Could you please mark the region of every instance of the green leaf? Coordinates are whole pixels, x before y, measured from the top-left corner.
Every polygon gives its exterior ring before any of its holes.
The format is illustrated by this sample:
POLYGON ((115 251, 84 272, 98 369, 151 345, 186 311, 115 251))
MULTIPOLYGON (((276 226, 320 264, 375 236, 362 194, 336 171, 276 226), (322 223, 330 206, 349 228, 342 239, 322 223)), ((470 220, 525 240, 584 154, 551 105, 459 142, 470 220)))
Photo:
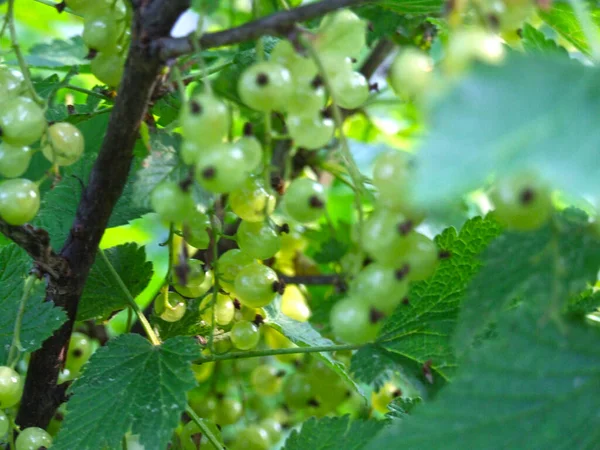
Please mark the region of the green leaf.
POLYGON ((56 39, 49 43, 42 43, 34 45, 29 51, 29 54, 25 56, 26 63, 30 66, 41 68, 62 69, 69 69, 73 66, 77 65, 82 66, 89 66, 89 61, 85 57, 89 53, 80 35, 67 40, 60 40, 56 39))
POLYGON ((179 94, 167 94, 159 99, 159 101, 153 106, 153 113, 159 117, 157 124, 163 127, 167 126, 179 117, 179 112, 181 108, 181 100, 179 94))
POLYGON ((352 356, 350 369, 352 374, 357 381, 371 385, 377 390, 381 388, 385 382, 390 379, 394 372, 398 372, 402 370, 402 363, 405 362, 400 355, 390 352, 377 345, 370 344, 361 348, 352 356))
POLYGON ((440 13, 444 3, 440 0, 406 0, 408 1, 400 0, 377 0, 379 1, 373 2, 382 7, 401 14, 425 14, 440 13))
POLYGON ((565 48, 557 44, 554 40, 547 37, 540 31, 526 22, 522 29, 522 40, 521 40, 523 47, 527 53, 534 55, 541 55, 554 54, 568 57, 568 53, 565 48))
POLYGON ((502 324, 499 339, 486 343, 476 350, 462 366, 463 370, 449 386, 431 403, 416 409, 410 417, 394 424, 375 438, 369 445, 369 450, 397 447, 400 442, 403 449, 442 449, 446 450, 527 448, 532 449, 595 449, 600 439, 600 418, 597 413, 600 403, 597 394, 600 384, 600 349, 597 344, 600 337, 598 330, 578 323, 560 323, 548 318, 542 319, 536 314, 521 309, 514 312, 511 319, 502 324))
MULTIPOLYGON (((551 27, 577 48, 584 53, 589 54, 590 50, 585 34, 571 6, 565 2, 553 2, 551 8, 548 10, 540 8, 538 11, 539 16, 551 27)), ((590 12, 591 18, 595 22, 596 26, 600 26, 600 11, 596 8, 592 8, 590 12)))
POLYGON ((446 204, 461 194, 480 186, 492 172, 503 175, 533 167, 554 186, 576 195, 600 193, 600 184, 594 180, 600 169, 600 161, 596 151, 600 143, 600 131, 595 120, 600 114, 600 70, 566 58, 544 59, 512 55, 502 67, 478 66, 432 108, 430 132, 416 158, 417 174, 415 189, 420 201, 430 206, 446 204))
POLYGON ((453 377, 457 364, 456 359, 450 340, 456 327, 460 305, 463 299, 468 285, 472 278, 479 270, 481 265, 477 257, 499 233, 499 227, 492 219, 477 217, 466 222, 459 234, 454 228, 447 229, 435 239, 438 247, 449 254, 448 258, 443 259, 435 273, 427 280, 415 283, 409 292, 409 302, 401 304, 386 323, 375 345, 397 355, 408 375, 416 376, 424 381, 423 372, 423 365, 430 361, 432 371, 438 375, 434 380, 434 389, 440 385, 440 380, 448 380, 453 377))
POLYGON ((564 307, 563 300, 583 290, 587 284, 595 282, 600 264, 600 242, 590 231, 585 213, 575 210, 568 210, 555 217, 553 221, 538 231, 530 233, 507 232, 495 240, 481 256, 483 267, 472 282, 462 305, 454 342, 458 350, 463 350, 472 343, 475 336, 485 330, 492 321, 516 299, 522 298, 524 302, 545 304, 547 309, 556 313, 564 307))
POLYGON ((328 417, 321 419, 312 418, 304 423, 300 431, 294 430, 285 442, 284 450, 336 450, 340 449, 349 450, 359 450, 364 449, 375 434, 380 432, 386 425, 386 421, 367 420, 350 420, 349 416, 342 417, 328 417))
POLYGON ((217 10, 219 5, 219 0, 192 0, 191 7, 194 11, 205 15, 210 14, 217 10))
POLYGON ((596 291, 593 289, 589 289, 584 292, 576 296, 570 298, 565 308, 565 313, 571 316, 581 318, 591 313, 597 313, 600 306, 600 291, 596 291))
MULTIPOLYGON (((8 351, 12 342, 17 314, 23 293, 24 281, 32 265, 29 257, 18 247, 14 243, 0 248, 0 308, 3 312, 0 316, 0 363, 5 365, 8 355, 8 351)), ((20 331, 20 339, 23 350, 27 352, 37 350, 46 339, 66 321, 66 315, 61 308, 54 307, 53 303, 44 301, 45 294, 44 283, 40 282, 35 285, 27 302, 20 331)))
MULTIPOLYGON (((330 340, 325 338, 307 322, 300 322, 290 318, 281 312, 281 301, 279 298, 264 308, 267 315, 264 324, 278 331, 294 343, 300 347, 309 347, 332 346, 336 345, 330 340)), ((333 359, 329 353, 314 353, 315 357, 319 359, 343 379, 346 383, 354 388, 359 394, 363 395, 361 388, 350 378, 343 364, 333 359)))
MULTIPOLYGON (((128 305, 128 300, 102 257, 98 255, 91 270, 82 295, 78 309, 77 320, 106 319, 115 311, 122 309, 128 305)), ((105 252, 107 257, 134 298, 144 289, 150 280, 153 272, 151 263, 146 261, 146 256, 144 248, 131 243, 107 249, 105 252)))
POLYGON ((130 429, 133 434, 139 434, 141 443, 148 450, 161 450, 165 449, 186 405, 186 393, 196 385, 190 363, 199 356, 198 346, 192 338, 180 337, 171 339, 158 346, 154 346, 140 335, 128 334, 110 340, 106 346, 98 349, 86 365, 82 376, 76 380, 68 392, 72 395, 68 402, 65 421, 52 446, 53 450, 97 450, 121 448, 121 439, 130 429))

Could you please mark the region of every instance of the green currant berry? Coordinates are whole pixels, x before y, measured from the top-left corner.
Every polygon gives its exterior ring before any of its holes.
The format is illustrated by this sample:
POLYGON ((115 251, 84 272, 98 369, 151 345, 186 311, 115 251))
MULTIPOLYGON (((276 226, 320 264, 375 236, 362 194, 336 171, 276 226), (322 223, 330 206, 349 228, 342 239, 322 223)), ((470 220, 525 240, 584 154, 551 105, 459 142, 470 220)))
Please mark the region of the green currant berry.
POLYGON ((24 78, 23 74, 17 70, 4 66, 0 66, 0 98, 4 100, 12 99, 20 95, 24 89, 23 89, 24 78))
POLYGON ((169 222, 174 222, 179 223, 185 220, 194 209, 194 204, 191 196, 189 192, 185 192, 177 182, 164 181, 155 187, 151 194, 150 202, 152 207, 162 220, 169 222))
POLYGON ((429 278, 435 271, 439 263, 439 251, 435 243, 427 237, 419 233, 413 232, 408 235, 408 247, 400 266, 407 268, 408 278, 412 281, 419 281, 429 278))
POLYGON ((186 273, 185 278, 185 283, 182 283, 183 280, 177 275, 178 271, 174 268, 172 277, 174 281, 174 285, 173 286, 177 292, 186 297, 192 298, 196 298, 202 295, 206 292, 204 288, 204 282, 206 278, 206 274, 203 267, 203 263, 196 259, 191 259, 187 261, 187 268, 184 269, 186 273))
POLYGON ((3 365, 0 369, 0 408, 5 409, 9 408, 17 404, 21 399, 23 391, 23 381, 20 375, 16 371, 11 368, 3 365))
POLYGON ((256 137, 252 136, 244 136, 236 142, 236 146, 240 148, 243 153, 246 164, 246 169, 248 172, 252 172, 256 170, 262 163, 263 159, 263 151, 262 146, 260 142, 256 137))
POLYGON ((270 444, 273 446, 275 445, 282 439, 283 433, 281 424, 276 419, 272 418, 266 418, 261 421, 258 425, 262 428, 267 432, 270 444))
POLYGON ((218 401, 214 395, 207 395, 204 389, 196 388, 188 392, 188 401, 192 409, 202 418, 210 420, 215 420, 216 414, 218 407, 218 401))
POLYGON ((369 96, 370 88, 367 79, 359 72, 354 71, 347 73, 341 73, 332 80, 332 87, 337 105, 343 108, 350 109, 358 108, 363 105, 369 96))
POLYGON ((229 293, 234 293, 234 285, 236 277, 242 268, 252 263, 255 260, 238 249, 234 249, 224 252, 219 258, 217 262, 217 268, 219 283, 224 290, 229 293))
POLYGON ((288 131, 296 146, 308 149, 318 149, 324 147, 333 137, 335 129, 334 121, 330 118, 326 116, 321 112, 310 115, 288 115, 287 122, 288 131))
POLYGON ((78 332, 73 332, 70 339, 65 366, 72 374, 76 374, 80 372, 85 363, 90 359, 94 349, 90 338, 85 334, 78 332))
POLYGON ((175 292, 169 292, 168 297, 165 302, 164 294, 161 293, 154 301, 154 312, 163 320, 167 322, 176 322, 182 319, 186 311, 186 303, 183 297, 175 292))
POLYGON ((50 448, 52 444, 52 438, 49 433, 42 429, 37 427, 29 427, 21 431, 18 436, 15 443, 15 450, 37 450, 50 448))
POLYGON ((107 14, 101 15, 89 15, 84 18, 84 25, 82 37, 85 44, 88 48, 104 52, 112 52, 116 50, 119 34, 118 25, 114 17, 107 14))
POLYGON ((401 265, 399 269, 389 268, 376 263, 372 263, 363 269, 352 282, 350 287, 352 295, 357 298, 363 299, 365 303, 386 314, 391 314, 401 302, 408 292, 409 284, 409 277, 401 265))
POLYGON ((380 209, 373 212, 364 224, 362 232, 362 247, 371 258, 385 266, 397 268, 408 248, 408 241, 407 236, 413 230, 414 224, 411 220, 406 218, 403 214, 383 209, 380 209))
POLYGON ((210 241, 210 236, 209 231, 212 227, 210 219, 207 215, 196 209, 194 209, 190 214, 190 216, 186 219, 184 227, 184 237, 187 243, 198 249, 204 249, 208 248, 210 241))
POLYGON ((206 149, 194 141, 188 139, 184 139, 180 148, 180 152, 179 154, 183 162, 188 165, 195 165, 200 157, 201 153, 206 149))
POLYGON ((339 339, 350 344, 363 344, 374 340, 377 336, 381 327, 384 317, 382 313, 373 308, 363 299, 349 297, 338 302, 332 309, 330 316, 330 321, 333 332, 339 339))
POLYGON ((294 116, 305 116, 316 117, 325 106, 327 98, 322 78, 318 75, 311 78, 304 77, 298 78, 294 77, 294 89, 293 93, 285 107, 286 112, 294 116))
POLYGON ((268 305, 275 297, 280 286, 277 275, 271 268, 257 262, 254 262, 247 265, 240 270, 235 279, 235 292, 240 302, 245 305, 254 308, 258 308, 268 305))
POLYGON ((226 193, 236 189, 240 187, 248 176, 248 172, 243 152, 237 145, 229 143, 224 143, 212 148, 201 154, 196 166, 196 178, 200 185, 211 192, 226 193))
POLYGON ((240 321, 234 324, 230 332, 231 341, 235 347, 241 350, 248 350, 256 347, 260 339, 260 333, 258 327, 251 322, 247 321, 240 321))
POLYGON ((501 39, 496 35, 480 28, 469 28, 456 31, 450 35, 446 52, 447 56, 443 62, 445 70, 452 74, 461 74, 475 61, 480 61, 484 63, 493 65, 501 63, 503 61, 505 54, 504 46, 501 39))
POLYGON ((83 135, 76 126, 66 122, 59 122, 50 126, 47 131, 47 139, 42 146, 42 151, 47 160, 55 164, 62 166, 68 166, 78 161, 83 153, 85 145, 83 135))
POLYGON ((44 111, 30 98, 22 97, 17 97, 3 103, 0 113, 0 126, 3 140, 8 143, 15 146, 25 146, 33 143, 40 139, 47 125, 44 115, 44 111))
POLYGON ((353 57, 359 57, 361 51, 366 45, 366 22, 348 9, 342 9, 327 15, 323 18, 316 37, 315 46, 320 52, 353 57))
POLYGON ((381 153, 376 159, 373 169, 373 185, 377 188, 379 195, 379 202, 387 207, 390 207, 397 210, 402 208, 409 203, 410 195, 411 178, 410 161, 408 153, 392 150, 381 153))
POLYGON ((389 74, 389 81, 396 94, 403 98, 419 97, 425 92, 432 82, 433 70, 433 61, 427 54, 415 48, 407 48, 400 51, 393 61, 389 74))
POLYGON ((323 186, 321 184, 307 178, 298 178, 291 182, 286 191, 284 198, 286 211, 293 219, 304 223, 313 222, 319 219, 322 215, 324 211, 326 198, 323 186))
POLYGON ((271 61, 288 69, 291 75, 294 80, 301 79, 312 79, 318 74, 318 69, 314 61, 311 59, 298 53, 291 43, 286 40, 280 40, 274 47, 270 55, 271 61))
POLYGON ((251 378, 251 384, 255 391, 260 395, 272 395, 276 394, 281 390, 282 382, 282 375, 278 369, 270 365, 265 364, 257 367, 252 371, 251 378))
MULTIPOLYGON (((226 326, 230 324, 234 318, 235 314, 235 306, 231 298, 224 294, 218 293, 214 307, 214 316, 216 324, 220 326, 226 326)), ((210 325, 213 319, 213 308, 209 306, 213 303, 213 296, 209 295, 203 299, 200 305, 200 311, 203 311, 202 316, 203 320, 210 325)))
POLYGON ((281 244, 281 240, 279 234, 274 230, 272 226, 264 222, 250 222, 242 221, 239 226, 236 235, 237 242, 241 250, 253 258, 264 260, 272 257, 279 251, 281 244))
POLYGON ((10 421, 8 417, 4 411, 0 411, 0 438, 4 438, 8 432, 10 428, 10 421))
POLYGON ((214 146, 221 143, 229 131, 230 121, 228 109, 222 101, 210 94, 196 94, 189 100, 181 111, 180 120, 184 138, 193 142, 197 145, 206 148, 214 146))
POLYGON ((231 447, 232 450, 269 450, 270 446, 269 433, 261 427, 257 425, 251 425, 240 430, 236 435, 236 437, 231 447))
POLYGON ((120 83, 123 74, 125 61, 122 55, 118 53, 104 52, 98 52, 91 62, 91 71, 97 79, 109 86, 113 87, 117 87, 120 83))
POLYGON ((283 393, 285 402, 288 407, 294 409, 303 409, 307 408, 314 397, 313 387, 309 376, 305 374, 297 372, 287 376, 284 382, 282 391, 283 393))
POLYGON ((261 178, 249 177, 244 182, 239 188, 230 193, 228 202, 233 212, 242 219, 249 222, 260 222, 273 213, 276 204, 276 200, 273 194, 265 188, 261 178))
POLYGON ((378 391, 372 393, 371 400, 372 405, 375 410, 383 414, 389 413, 388 405, 396 398, 402 395, 400 389, 394 384, 390 382, 386 382, 378 391))
POLYGON ((274 110, 283 110, 293 92, 293 86, 290 72, 284 67, 279 64, 271 62, 260 62, 251 66, 242 73, 238 83, 238 92, 243 102, 250 107, 257 110, 266 112, 274 110))
POLYGON ((25 173, 30 163, 32 155, 31 147, 25 146, 13 146, 4 142, 0 142, 0 175, 9 178, 18 177, 25 173))
POLYGON ((6 222, 11 225, 22 225, 30 221, 37 215, 40 205, 40 198, 38 186, 30 180, 18 178, 4 181, 0 183, 0 217, 6 222))
POLYGON ((240 418, 242 414, 243 410, 243 406, 241 402, 235 399, 229 398, 223 398, 218 404, 216 414, 216 423, 222 426, 230 425, 236 423, 240 418))

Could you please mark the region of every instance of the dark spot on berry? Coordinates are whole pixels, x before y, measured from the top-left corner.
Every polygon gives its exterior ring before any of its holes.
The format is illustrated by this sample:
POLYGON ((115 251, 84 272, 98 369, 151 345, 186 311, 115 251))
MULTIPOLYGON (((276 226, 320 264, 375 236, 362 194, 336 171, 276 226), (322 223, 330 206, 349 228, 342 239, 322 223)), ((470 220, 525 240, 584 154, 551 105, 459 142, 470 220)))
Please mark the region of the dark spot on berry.
POLYGON ((448 259, 452 256, 451 251, 447 250, 440 250, 438 253, 438 258, 442 260, 443 259, 448 259))
POLYGON ((369 90, 375 92, 379 92, 379 84, 376 82, 369 84, 369 90))
POLYGON ((272 174, 271 177, 271 186, 279 195, 283 195, 285 192, 285 184, 283 179, 280 175, 276 174, 272 174))
POLYGON ((222 392, 218 392, 217 394, 216 392, 216 396, 217 400, 223 400, 224 398, 224 394, 222 392))
POLYGON ((279 227, 279 233, 283 233, 288 234, 290 233, 290 229, 289 224, 285 223, 279 227))
POLYGON ((209 179, 207 180, 214 178, 216 175, 216 169, 213 167, 208 167, 202 170, 202 177, 205 179, 209 179))
POLYGON ((75 114, 76 110, 75 111, 75 106, 71 104, 67 105, 67 111, 69 115, 71 115, 75 114))
POLYGON ((67 6, 65 1, 60 2, 62 3, 55 4, 55 7, 58 13, 62 13, 65 9, 67 6))
MULTIPOLYGON (((516 34, 522 39, 523 37, 523 30, 520 28, 516 30, 516 34)), ((499 26, 498 27, 499 29, 499 26)))
POLYGON ((285 429, 289 429, 291 426, 289 422, 283 422, 279 425, 281 425, 281 428, 285 430, 285 429))
POLYGON ((366 257, 363 261, 363 267, 365 267, 373 263, 375 261, 372 258, 368 257, 366 257))
POLYGON ((400 223, 397 227, 398 231, 401 235, 405 236, 413 230, 414 226, 414 224, 412 220, 409 219, 405 221, 400 223))
POLYGON ((331 119, 332 117, 332 111, 328 108, 326 108, 321 110, 321 117, 324 119, 331 119))
POLYGON ((312 208, 321 209, 324 207, 324 202, 316 195, 314 195, 309 198, 309 204, 312 208))
POLYGON ((190 103, 190 110, 192 114, 197 115, 202 114, 203 110, 203 108, 201 104, 196 101, 192 100, 190 103))
POLYGON ((3 134, 3 131, 1 127, 0 128, 0 138, 3 134))
POLYGON ((281 378, 285 376, 286 375, 286 371, 281 369, 277 371, 275 375, 277 376, 275 377, 281 378))
POLYGON ((351 59, 352 64, 355 64, 357 61, 357 59, 353 57, 351 59))
POLYGON ((392 392, 393 399, 394 398, 396 398, 401 396, 402 395, 402 391, 399 389, 397 389, 392 392))
POLYGON ((317 89, 323 86, 324 85, 324 81, 321 75, 316 75, 313 79, 311 83, 311 86, 315 89, 317 89))
POLYGON ((236 297, 233 301, 234 306, 236 310, 240 310, 241 308, 241 304, 240 302, 236 297))
POLYGON ((523 205, 527 205, 531 203, 534 200, 535 196, 535 192, 530 188, 525 188, 520 194, 520 201, 523 205))
POLYGON ((72 354, 75 358, 79 358, 83 356, 83 351, 80 349, 74 349, 72 353, 72 354))
POLYGON ((47 450, 47 447, 43 446, 39 446, 37 450, 47 450))
POLYGON ((281 295, 284 293, 286 284, 285 283, 283 280, 278 280, 280 281, 274 281, 272 285, 273 292, 276 292, 281 295))
POLYGON ((94 49, 89 49, 89 50, 86 56, 85 55, 85 59, 89 60, 93 60, 97 55, 98 51, 94 49))
POLYGON ((260 326, 261 325, 264 323, 264 319, 262 315, 258 314, 256 314, 254 319, 253 322, 256 326, 260 326))
POLYGON ((344 280, 340 279, 339 279, 334 281, 334 285, 336 292, 342 294, 348 291, 348 287, 346 282, 344 280))
POLYGON ((395 278, 399 281, 403 280, 409 273, 410 271, 410 267, 408 264, 404 264, 400 269, 398 269, 394 272, 395 278))
POLYGON ((248 122, 247 122, 244 124, 243 131, 244 136, 252 136, 254 135, 253 131, 253 127, 252 123, 248 122))
POLYGON ((320 406, 320 402, 315 398, 312 398, 307 401, 307 405, 310 406, 314 407, 318 407, 320 406))
POLYGON ((190 189, 193 184, 193 180, 191 176, 187 176, 186 178, 179 183, 180 188, 185 192, 189 192, 190 189))
POLYGON ((408 297, 404 297, 402 300, 402 304, 405 305, 409 305, 410 303, 410 302, 408 297))
POLYGON ((259 73, 256 77, 256 82, 258 86, 266 86, 269 82, 269 78, 267 74, 263 73, 259 73))
POLYGON ((384 319, 386 317, 384 313, 374 308, 370 308, 370 314, 369 319, 372 324, 376 324, 380 321, 384 319))

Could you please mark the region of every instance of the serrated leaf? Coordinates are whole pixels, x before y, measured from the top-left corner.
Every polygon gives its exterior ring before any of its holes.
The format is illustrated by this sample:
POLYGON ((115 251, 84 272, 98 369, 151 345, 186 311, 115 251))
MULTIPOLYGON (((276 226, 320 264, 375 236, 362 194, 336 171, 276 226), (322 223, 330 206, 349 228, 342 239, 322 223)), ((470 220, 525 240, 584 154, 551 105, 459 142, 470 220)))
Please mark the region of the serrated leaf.
POLYGON ((398 372, 402 370, 403 359, 397 354, 390 352, 379 346, 370 344, 361 348, 352 356, 350 369, 352 374, 357 381, 368 384, 373 386, 376 391, 380 389, 386 381, 390 379, 394 372, 398 372))
MULTIPOLYGON (((308 323, 297 321, 288 317, 281 312, 280 298, 279 298, 264 308, 267 315, 265 322, 266 325, 278 331, 285 336, 291 341, 300 347, 310 347, 331 346, 336 345, 330 340, 325 338, 308 323)), ((349 385, 353 386, 356 392, 363 395, 361 388, 351 379, 342 363, 333 359, 329 353, 314 353, 315 357, 319 359, 343 379, 349 385)))
POLYGON ((364 448, 376 433, 380 432, 385 426, 387 422, 372 420, 350 420, 349 416, 342 417, 328 417, 321 419, 312 418, 304 423, 300 431, 294 430, 285 442, 284 450, 336 450, 340 449, 349 450, 360 450, 364 448))
POLYGON ((558 323, 554 320, 540 320, 538 315, 525 310, 518 310, 501 326, 500 337, 483 345, 472 353, 453 383, 440 393, 435 401, 416 409, 410 417, 394 424, 375 438, 367 449, 395 448, 399 442, 403 449, 441 449, 445 450, 526 448, 531 449, 595 449, 600 439, 600 418, 597 413, 600 403, 597 394, 600 384, 600 351, 597 344, 600 334, 597 329, 574 323, 558 323))
POLYGON ((98 450, 120 448, 122 437, 129 431, 140 436, 140 441, 146 450, 164 450, 168 443, 186 405, 186 393, 196 385, 190 363, 199 356, 198 346, 192 338, 179 337, 168 340, 159 346, 154 346, 140 335, 128 334, 110 340, 107 345, 97 350, 86 365, 82 376, 75 381, 69 391, 72 396, 68 401, 66 418, 52 446, 53 450, 98 450))
POLYGON ((460 306, 469 283, 481 266, 478 256, 499 233, 501 229, 492 219, 477 217, 466 222, 459 234, 454 228, 447 229, 435 239, 439 249, 448 253, 449 257, 442 260, 437 270, 429 279, 414 284, 409 293, 409 302, 401 304, 385 324, 381 334, 375 344, 388 351, 396 354, 404 361, 402 365, 409 375, 415 376, 423 380, 424 365, 429 364, 433 373, 434 389, 440 387, 440 380, 450 380, 456 371, 456 359, 450 340, 456 327, 460 306))
POLYGON ((463 352, 472 342, 476 335, 480 333, 492 322, 517 298, 521 298, 523 302, 544 304, 555 313, 564 307, 562 301, 583 290, 587 284, 595 282, 600 265, 600 242, 590 231, 585 213, 575 210, 568 210, 554 218, 551 222, 536 232, 527 233, 507 232, 496 239, 481 256, 483 267, 470 284, 464 301, 462 305, 454 342, 457 349, 463 352))
POLYGON ((561 55, 568 58, 568 53, 565 48, 557 44, 554 40, 547 37, 540 31, 529 24, 525 23, 522 29, 522 38, 521 42, 526 52, 533 55, 543 55, 552 54, 561 55))
POLYGON ((421 403, 422 399, 418 397, 414 398, 408 398, 398 397, 391 402, 388 406, 390 412, 386 414, 386 417, 393 419, 404 419, 408 417, 408 415, 412 413, 413 409, 421 403))
POLYGON ((566 58, 544 59, 514 55, 501 67, 478 66, 447 95, 433 107, 431 118, 431 131, 416 157, 417 177, 415 185, 417 198, 429 206, 446 204, 465 192, 479 187, 493 172, 504 175, 528 168, 534 168, 554 186, 575 195, 600 193, 600 185, 594 178, 600 171, 600 162, 596 151, 600 143, 600 131, 595 120, 600 113, 600 70, 566 58))
POLYGON ((69 69, 73 66, 77 65, 84 66, 89 66, 89 60, 85 59, 88 50, 80 36, 76 36, 68 40, 60 40, 56 39, 49 43, 42 43, 34 45, 29 51, 29 54, 24 57, 28 65, 33 67, 58 69, 61 68, 69 69))
MULTIPOLYGON (((14 244, 0 247, 0 308, 3 312, 0 316, 0 362, 6 363, 10 346, 13 339, 15 323, 24 288, 24 281, 32 265, 30 258, 18 247, 14 244)), ((26 352, 37 350, 48 337, 63 324, 66 319, 66 313, 60 308, 54 307, 53 303, 44 301, 45 293, 44 284, 41 282, 35 285, 26 304, 20 332, 21 347, 26 352)))
MULTIPOLYGON (((106 319, 115 311, 122 309, 128 305, 128 300, 102 257, 98 254, 91 270, 82 295, 78 309, 77 319, 81 321, 92 319, 106 319)), ((146 261, 146 256, 144 248, 131 243, 107 249, 105 252, 108 259, 119 275, 131 294, 135 298, 146 286, 150 280, 153 272, 151 263, 146 261)))
MULTIPOLYGON (((590 49, 584 32, 571 6, 566 2, 553 2, 549 9, 544 9, 540 8, 538 11, 539 16, 551 27, 577 48, 584 53, 589 54, 590 49)), ((600 11, 596 8, 592 8, 589 13, 596 26, 600 26, 600 11)))

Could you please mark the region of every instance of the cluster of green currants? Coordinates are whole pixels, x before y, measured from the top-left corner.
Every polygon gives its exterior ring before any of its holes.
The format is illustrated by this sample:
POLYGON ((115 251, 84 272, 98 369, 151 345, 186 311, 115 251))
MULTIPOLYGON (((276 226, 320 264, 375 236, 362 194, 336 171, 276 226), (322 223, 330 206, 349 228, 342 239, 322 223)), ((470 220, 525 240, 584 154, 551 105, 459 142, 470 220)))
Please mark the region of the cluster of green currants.
POLYGON ((44 156, 55 165, 70 165, 79 159, 84 149, 84 139, 78 129, 70 123, 60 122, 47 126, 44 111, 36 102, 26 95, 23 73, 5 66, 0 66, 0 100, 2 104, 0 115, 0 176, 7 179, 0 182, 0 218, 11 225, 22 225, 30 221, 36 216, 40 206, 40 196, 37 183, 25 178, 20 178, 28 169, 34 151, 31 146, 41 139, 41 149, 44 156))
POLYGON ((348 109, 354 109, 363 105, 368 98, 370 90, 368 80, 360 73, 353 70, 352 62, 365 46, 366 32, 366 23, 350 10, 341 10, 324 17, 318 29, 305 37, 319 54, 319 60, 325 73, 320 72, 318 62, 303 54, 289 41, 281 40, 275 45, 268 61, 263 61, 250 66, 239 79, 238 92, 243 102, 251 108, 265 112, 277 111, 287 114, 286 121, 287 130, 295 145, 309 150, 322 148, 332 139, 335 129, 335 124, 326 108, 329 94, 337 106, 348 109), (326 92, 326 87, 330 88, 332 92, 326 92))
POLYGON ((90 57, 92 57, 91 68, 92 73, 102 82, 112 87, 117 87, 122 77, 127 49, 130 39, 130 27, 131 17, 125 1, 120 0, 66 0, 67 7, 84 17, 83 41, 90 50, 90 57))
MULTIPOLYGON (((221 430, 227 448, 238 449, 265 450, 275 447, 283 437, 285 429, 296 425, 309 417, 343 413, 349 410, 357 411, 357 399, 362 405, 362 399, 354 396, 342 379, 319 359, 308 355, 278 355, 274 358, 260 358, 220 363, 205 363, 194 368, 200 385, 188 393, 188 401, 193 410, 207 423, 214 424, 221 430)), ((278 342, 283 336, 269 328, 264 341, 270 345, 280 346, 278 342)), ((187 437, 186 430, 195 426, 186 424, 179 438, 187 437)), ((181 446, 187 450, 195 447, 181 446)))
MULTIPOLYGON (((12 368, 4 365, 0 369, 0 440, 13 430, 13 422, 9 417, 22 399, 24 385, 24 378, 12 368)), ((82 368, 99 344, 81 332, 74 332, 71 337, 64 368, 59 377, 59 383, 71 380, 79 376, 82 368)), ((37 450, 41 448, 49 448, 52 443, 52 437, 57 432, 64 413, 64 404, 51 422, 47 431, 37 427, 31 427, 20 430, 15 443, 15 450, 37 450)))

